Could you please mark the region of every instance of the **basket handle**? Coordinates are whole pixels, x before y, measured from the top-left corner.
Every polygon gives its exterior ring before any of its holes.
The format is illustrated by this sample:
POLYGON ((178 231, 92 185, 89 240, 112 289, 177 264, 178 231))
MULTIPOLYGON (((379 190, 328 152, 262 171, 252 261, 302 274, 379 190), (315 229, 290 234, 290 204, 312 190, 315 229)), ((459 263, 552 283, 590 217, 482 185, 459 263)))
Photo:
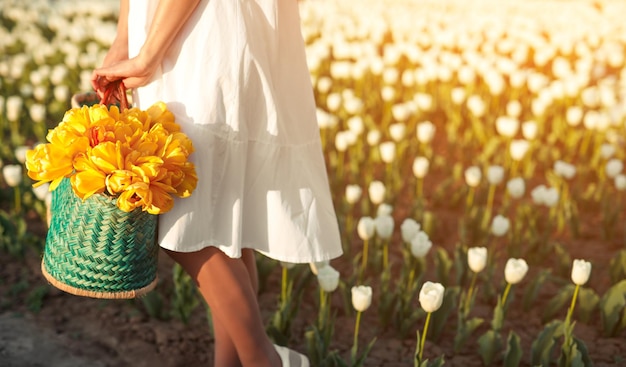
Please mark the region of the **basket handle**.
POLYGON ((119 102, 121 110, 125 110, 129 108, 128 100, 126 92, 126 88, 124 84, 122 79, 117 79, 119 80, 112 81, 106 85, 103 95, 100 102, 102 104, 108 105, 113 104, 116 102, 119 102))

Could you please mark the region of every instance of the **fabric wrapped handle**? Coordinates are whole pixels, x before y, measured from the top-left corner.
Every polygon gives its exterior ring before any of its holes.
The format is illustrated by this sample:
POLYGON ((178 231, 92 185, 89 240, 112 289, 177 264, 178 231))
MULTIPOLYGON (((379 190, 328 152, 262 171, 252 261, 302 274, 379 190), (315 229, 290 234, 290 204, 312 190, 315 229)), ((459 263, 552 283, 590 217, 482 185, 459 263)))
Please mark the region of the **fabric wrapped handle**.
POLYGON ((125 110, 129 108, 128 100, 126 92, 126 88, 124 84, 122 79, 117 79, 119 80, 111 81, 105 88, 104 93, 101 99, 100 103, 107 105, 114 104, 119 101, 120 110, 125 110))

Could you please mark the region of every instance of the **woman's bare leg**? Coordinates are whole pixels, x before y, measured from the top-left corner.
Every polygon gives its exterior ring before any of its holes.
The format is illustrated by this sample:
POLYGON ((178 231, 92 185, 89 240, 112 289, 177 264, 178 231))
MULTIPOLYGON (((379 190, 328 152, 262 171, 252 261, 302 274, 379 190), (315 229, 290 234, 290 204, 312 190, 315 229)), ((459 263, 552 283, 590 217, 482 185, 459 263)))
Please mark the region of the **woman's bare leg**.
POLYGON ((266 335, 256 296, 256 288, 258 284, 253 251, 245 250, 242 258, 236 259, 230 258, 218 249, 213 247, 208 247, 197 252, 189 253, 166 251, 169 255, 185 269, 196 282, 200 291, 211 309, 215 331, 215 359, 216 366, 280 366, 281 363, 272 343, 266 335))

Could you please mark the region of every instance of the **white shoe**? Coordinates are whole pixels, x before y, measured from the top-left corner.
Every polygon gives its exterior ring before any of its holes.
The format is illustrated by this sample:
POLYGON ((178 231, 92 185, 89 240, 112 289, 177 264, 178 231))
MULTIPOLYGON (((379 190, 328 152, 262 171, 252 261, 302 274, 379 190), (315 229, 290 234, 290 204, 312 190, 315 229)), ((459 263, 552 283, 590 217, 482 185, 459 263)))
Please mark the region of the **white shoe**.
POLYGON ((288 348, 278 345, 274 345, 277 352, 280 357, 282 363, 282 367, 309 367, 310 365, 308 358, 304 355, 288 348))

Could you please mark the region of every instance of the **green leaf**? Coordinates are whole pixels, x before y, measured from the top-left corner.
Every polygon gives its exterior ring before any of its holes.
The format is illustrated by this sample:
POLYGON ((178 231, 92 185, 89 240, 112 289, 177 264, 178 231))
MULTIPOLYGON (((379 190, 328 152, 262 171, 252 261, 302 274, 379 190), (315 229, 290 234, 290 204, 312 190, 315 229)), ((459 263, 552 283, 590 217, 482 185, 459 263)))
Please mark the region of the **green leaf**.
POLYGON ((517 367, 521 361, 523 353, 521 347, 520 337, 514 332, 510 330, 507 342, 507 348, 504 355, 504 361, 503 366, 508 367, 517 367))
POLYGON ((376 341, 377 339, 375 336, 366 347, 363 352, 357 359, 355 366, 363 366, 364 362, 376 341))
POLYGON ((497 353, 502 350, 502 341, 501 337, 499 333, 493 330, 488 330, 480 337, 478 341, 479 347, 479 353, 483 361, 484 365, 488 366, 493 363, 497 353))
POLYGON ((491 324, 492 329, 497 331, 501 330, 504 320, 504 306, 501 301, 501 296, 499 296, 495 307, 491 324))
POLYGON ((441 247, 437 247, 435 257, 435 261, 437 272, 438 278, 441 283, 444 287, 447 287, 449 283, 449 275, 451 271, 453 264, 446 250, 441 247))
POLYGON ((467 259, 467 250, 457 243, 455 247, 454 254, 454 272, 456 276, 456 284, 464 284, 464 281, 467 275, 467 269, 468 267, 466 259, 467 259))
POLYGON ((551 273, 551 269, 542 269, 533 280, 526 288, 523 298, 523 309, 526 311, 530 310, 532 304, 536 299, 538 293, 548 277, 551 273))
POLYGON ((615 336, 619 330, 619 326, 623 317, 622 313, 626 305, 626 280, 623 280, 611 287, 603 296, 599 303, 602 319, 604 332, 605 336, 615 336))
POLYGON ((445 356, 441 355, 438 357, 433 361, 428 363, 428 367, 439 367, 443 366, 445 362, 444 357, 445 356))
POLYGON ((611 279, 611 283, 614 284, 618 283, 621 279, 626 279, 626 249, 622 249, 611 259, 609 271, 611 279))
POLYGON ((592 366, 593 364, 589 355, 588 349, 584 342, 578 338, 574 337, 573 339, 576 346, 581 355, 584 366, 592 366))
POLYGON ((457 332, 454 338, 454 352, 458 353, 465 344, 469 338, 473 333, 485 320, 481 318, 475 317, 467 321, 459 320, 459 324, 457 327, 457 332))
POLYGON ((575 287, 570 284, 560 289, 558 293, 551 299, 545 307, 542 317, 542 322, 545 323, 553 318, 556 313, 563 310, 567 302, 571 300, 575 287))
POLYGON ((550 366, 551 357, 555 344, 556 334, 561 325, 561 321, 556 320, 547 324, 537 337, 533 342, 531 348, 531 366, 550 366))

